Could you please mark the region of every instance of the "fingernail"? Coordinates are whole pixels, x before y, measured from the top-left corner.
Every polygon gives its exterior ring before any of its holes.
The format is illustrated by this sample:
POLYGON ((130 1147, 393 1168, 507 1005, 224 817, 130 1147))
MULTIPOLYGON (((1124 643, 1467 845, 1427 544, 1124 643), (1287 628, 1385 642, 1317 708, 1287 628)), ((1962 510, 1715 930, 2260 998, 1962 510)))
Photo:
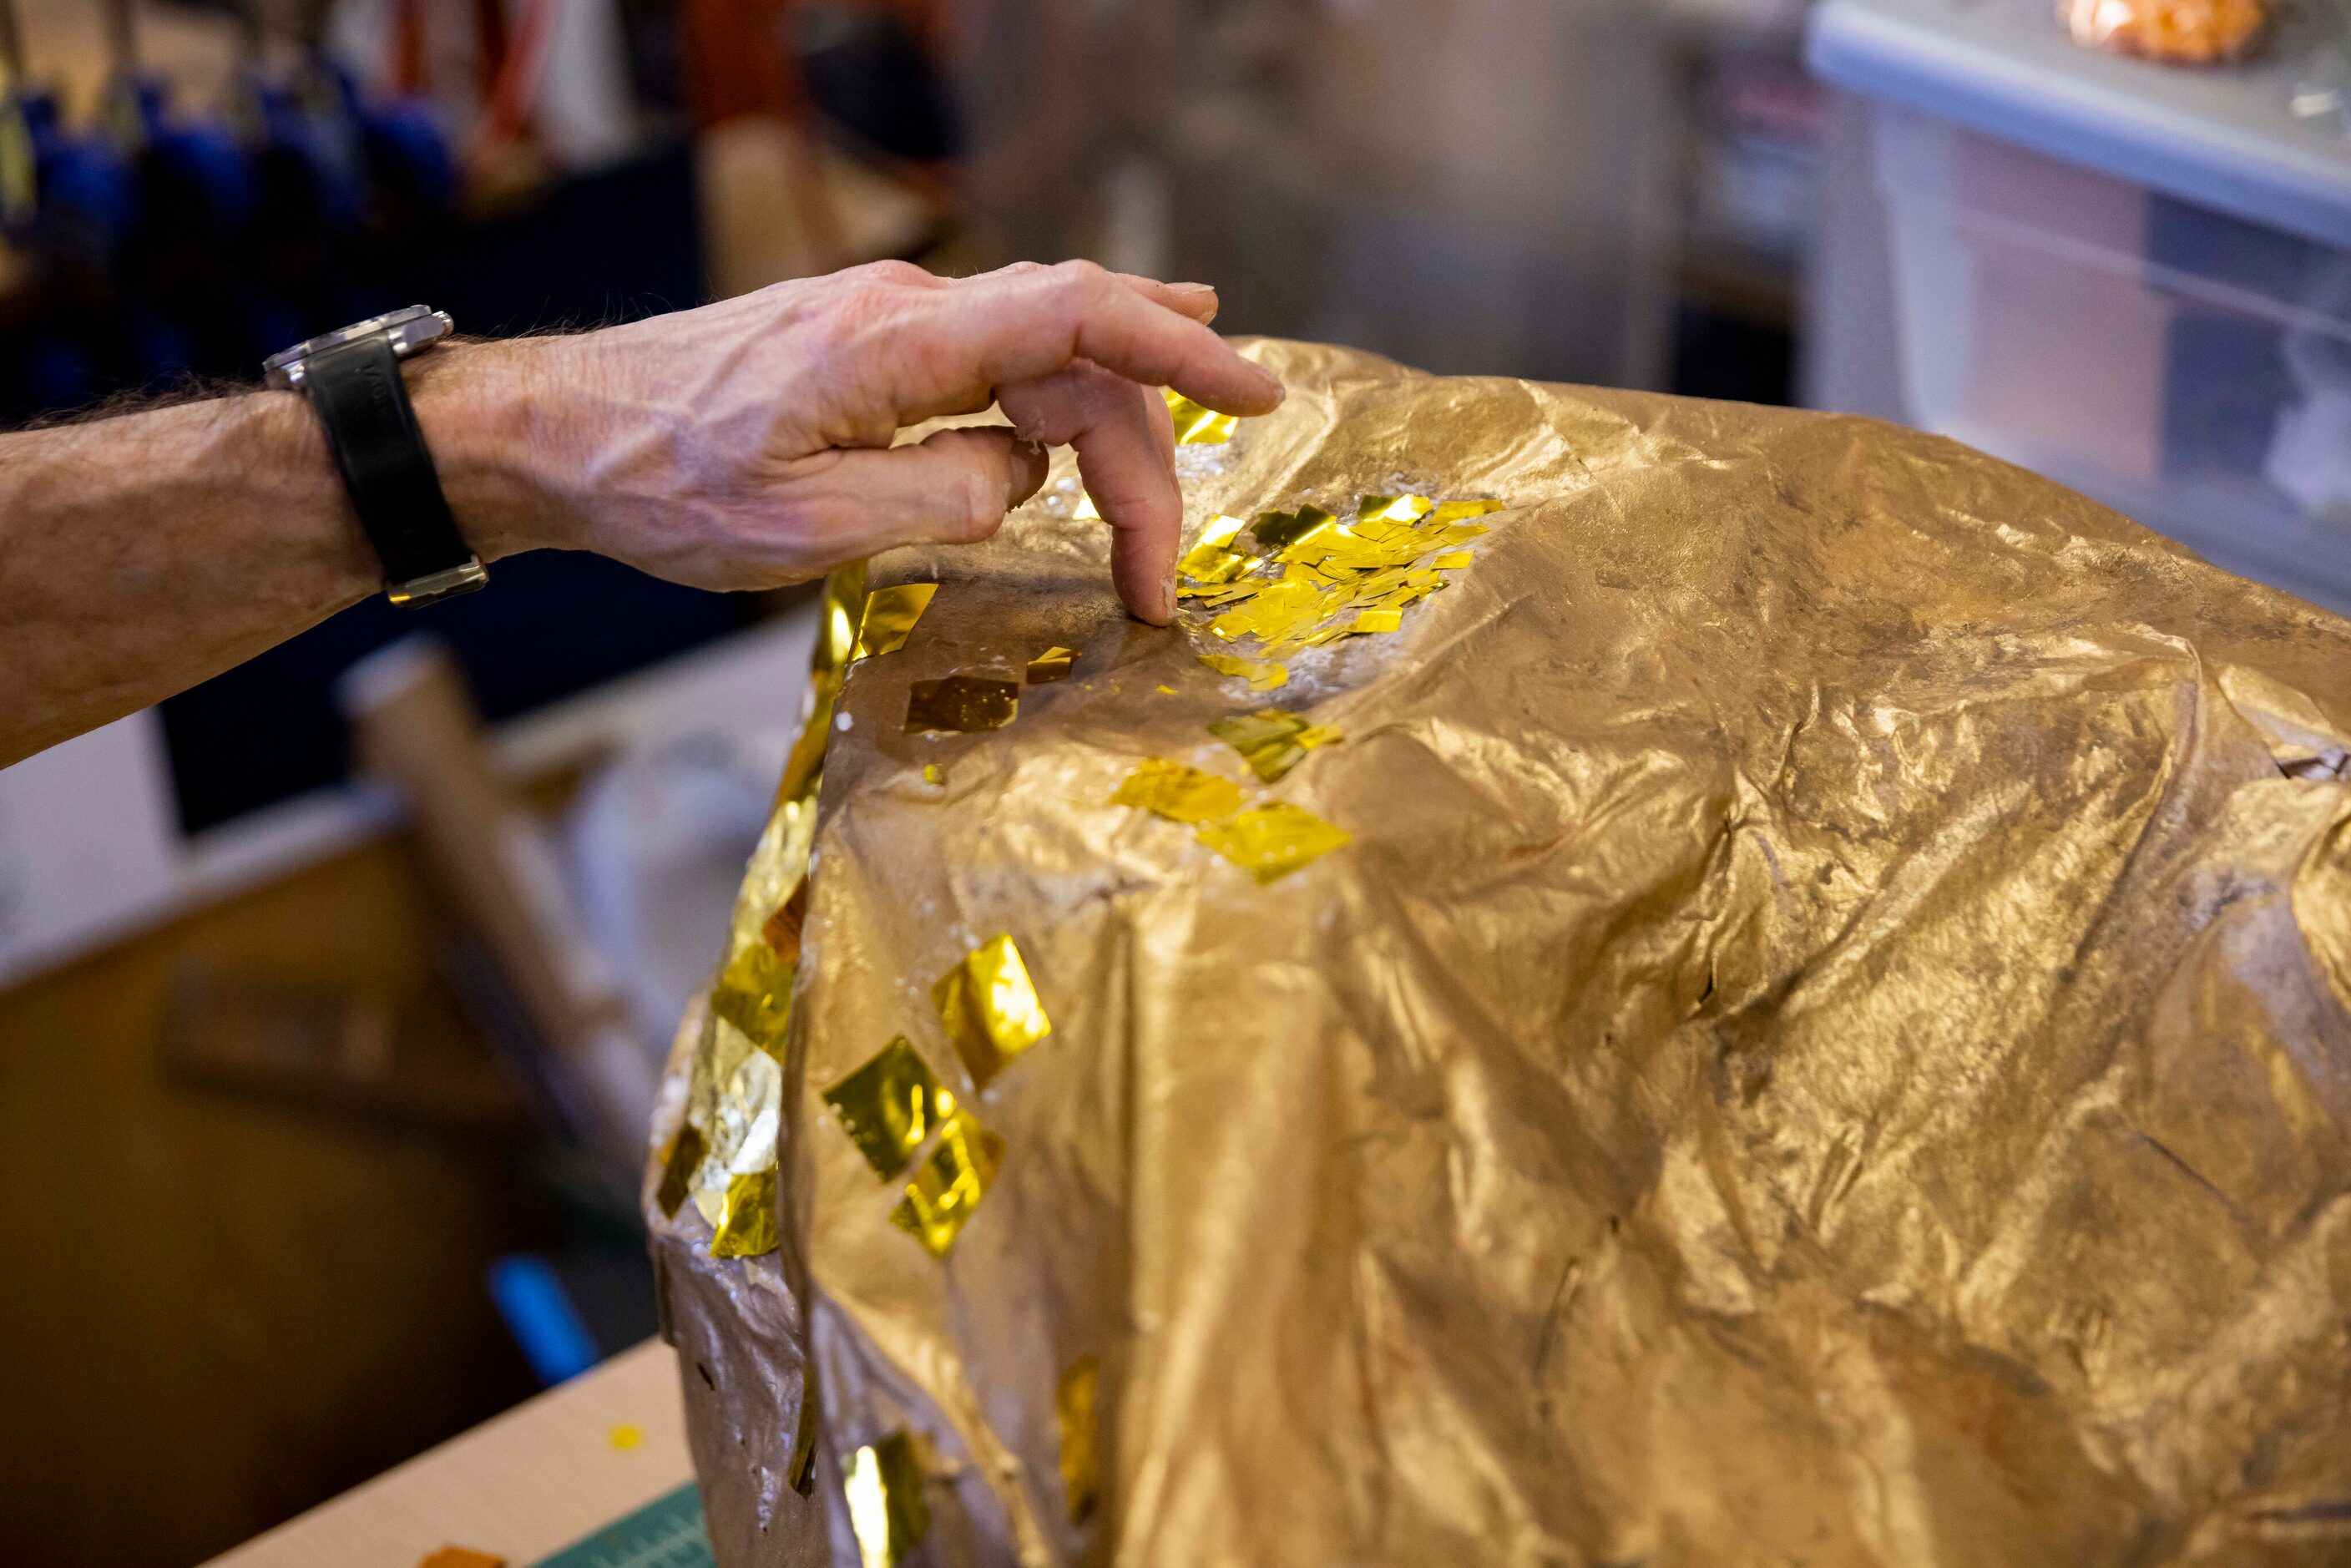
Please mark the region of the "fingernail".
POLYGON ((1174 291, 1188 294, 1203 294, 1215 292, 1213 286, 1196 282, 1185 281, 1173 283, 1167 286, 1174 291))

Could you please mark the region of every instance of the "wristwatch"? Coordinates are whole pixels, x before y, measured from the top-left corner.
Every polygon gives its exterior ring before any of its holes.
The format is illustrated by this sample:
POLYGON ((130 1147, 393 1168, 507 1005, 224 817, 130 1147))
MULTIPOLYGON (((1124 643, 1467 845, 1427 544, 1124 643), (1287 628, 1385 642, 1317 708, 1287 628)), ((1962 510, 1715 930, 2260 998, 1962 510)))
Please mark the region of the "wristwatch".
POLYGON ((263 365, 269 387, 306 392, 323 426, 326 439, 361 524, 384 568, 388 598, 394 606, 418 607, 485 587, 487 571, 460 534, 448 507, 399 369, 399 361, 427 349, 455 330, 451 316, 418 304, 317 337, 271 356, 263 365))

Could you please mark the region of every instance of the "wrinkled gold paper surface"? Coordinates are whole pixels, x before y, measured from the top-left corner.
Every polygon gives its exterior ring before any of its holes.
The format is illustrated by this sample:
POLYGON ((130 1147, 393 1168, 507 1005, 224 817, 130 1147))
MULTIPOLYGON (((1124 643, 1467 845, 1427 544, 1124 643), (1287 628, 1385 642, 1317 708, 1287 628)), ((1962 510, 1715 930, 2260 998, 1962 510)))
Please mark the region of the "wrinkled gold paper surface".
MULTIPOLYGON (((872 581, 941 584, 900 651, 852 665, 828 632, 810 716, 831 745, 799 751, 737 909, 730 967, 815 860, 780 1059, 703 1007, 687 1021, 653 1149, 686 1116, 705 1142, 690 1203, 664 1218, 656 1156, 645 1193, 716 1547, 726 1568, 858 1561, 843 1464, 906 1431, 924 1469, 922 1564, 2054 1564, 2335 1563, 2351 1546, 2351 624, 2222 574, 2086 500, 1949 443, 1859 420, 1495 380, 1430 380, 1342 350, 1258 343, 1292 395, 1220 445, 1179 448, 1190 547, 1209 519, 1322 511, 1374 547, 1384 528, 1484 528, 1444 589, 1396 602, 1397 627, 1284 651, 1283 710, 1344 735, 1247 792, 1326 821, 1352 841, 1263 885, 1180 824, 1109 801, 1146 758, 1244 777, 1209 727, 1265 703, 1200 657, 1275 663, 1210 631, 1211 604, 1155 631, 1119 612, 1099 526, 1032 504, 990 545, 877 559, 872 581), (971 1121, 883 1185, 820 1095, 903 1034, 971 1121), (933 982, 999 932, 1012 936, 1051 1031, 976 1084, 932 1000, 933 982), (1071 679, 1026 690, 1010 724, 984 733, 901 733, 911 685, 1019 666, 1048 644, 1079 651, 1071 679), (705 1201, 758 1155, 768 1092, 782 1103, 776 1251, 716 1260, 705 1201), (1091 1358, 1097 1475, 1072 1458, 1068 1375, 1091 1358), (788 1484, 810 1381, 824 1457, 805 1500, 788 1484), (937 1248, 908 1186, 957 1228, 937 1248)), ((864 579, 841 577, 827 625, 855 625, 864 579)))

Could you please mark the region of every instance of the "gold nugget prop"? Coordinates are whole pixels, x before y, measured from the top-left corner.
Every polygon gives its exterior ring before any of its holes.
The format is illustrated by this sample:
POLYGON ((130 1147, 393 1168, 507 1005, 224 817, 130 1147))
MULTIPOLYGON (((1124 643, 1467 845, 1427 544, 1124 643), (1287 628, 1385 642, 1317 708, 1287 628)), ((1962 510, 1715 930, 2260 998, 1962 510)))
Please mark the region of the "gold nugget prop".
POLYGON ((2336 1561, 2351 1469, 2351 623, 2224 574, 2081 497, 1952 444, 1865 420, 1497 380, 1429 378, 1345 350, 1254 343, 1290 391, 1280 412, 1177 453, 1186 511, 1176 625, 1129 622, 1110 594, 1107 529, 1072 516, 1070 458, 985 548, 901 550, 829 582, 806 721, 703 997, 683 1024, 651 1138, 643 1200, 715 1553, 721 1565, 1481 1564, 2228 1564, 2336 1561))

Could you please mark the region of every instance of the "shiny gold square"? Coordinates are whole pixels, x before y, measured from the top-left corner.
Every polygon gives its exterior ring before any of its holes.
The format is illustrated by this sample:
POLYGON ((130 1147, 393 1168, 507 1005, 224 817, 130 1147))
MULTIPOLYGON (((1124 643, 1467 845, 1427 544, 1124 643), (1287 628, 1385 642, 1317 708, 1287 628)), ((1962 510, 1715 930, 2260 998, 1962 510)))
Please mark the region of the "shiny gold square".
POLYGON ((967 1110, 958 1108, 946 1119, 937 1145, 920 1166, 891 1216, 892 1222, 915 1237, 935 1257, 944 1258, 995 1180, 1001 1165, 1004 1148, 1001 1139, 977 1121, 967 1110))
POLYGON ((1170 411, 1176 440, 1178 445, 1224 444, 1229 441, 1237 427, 1238 417, 1217 413, 1170 389, 1163 389, 1163 395, 1170 411))
POLYGON ((779 1052, 788 1021, 795 967, 783 960, 765 940, 747 943, 730 961, 711 995, 711 1009, 771 1054, 779 1052))
POLYGON ((778 1171, 773 1166, 758 1172, 733 1176, 727 1185, 721 1218, 716 1228, 709 1253, 715 1258, 748 1258, 774 1251, 778 1244, 777 1190, 778 1171))
POLYGON ((973 950, 935 982, 932 996, 946 1034, 977 1088, 984 1088, 1003 1068, 1049 1033, 1051 1027, 1013 937, 1003 933, 973 950))
POLYGON ((1268 707, 1249 715, 1238 715, 1212 721, 1207 727, 1211 733, 1238 751, 1258 778, 1268 783, 1278 782, 1301 761, 1309 750, 1338 741, 1343 737, 1338 727, 1315 726, 1302 715, 1268 707))
POLYGON ((1021 685, 1018 682, 957 674, 942 679, 912 683, 904 730, 907 734, 928 732, 975 733, 1004 727, 1017 717, 1021 685))
POLYGON ((1248 872, 1262 885, 1279 880, 1322 855, 1352 841, 1351 834, 1301 808, 1279 800, 1242 812, 1224 821, 1205 825, 1196 831, 1200 841, 1248 872))
POLYGON ((891 653, 903 647, 938 589, 936 583, 911 583, 873 591, 864 601, 852 658, 874 657, 891 653))
POLYGON ((953 1095, 946 1091, 908 1039, 899 1035, 872 1058, 824 1091, 822 1096, 845 1133, 882 1180, 893 1180, 902 1174, 923 1144, 955 1108, 953 1095))
POLYGON ((1156 758, 1145 759, 1121 783, 1110 803, 1145 810, 1168 820, 1186 824, 1219 820, 1239 810, 1243 800, 1239 787, 1228 780, 1182 764, 1156 758))

